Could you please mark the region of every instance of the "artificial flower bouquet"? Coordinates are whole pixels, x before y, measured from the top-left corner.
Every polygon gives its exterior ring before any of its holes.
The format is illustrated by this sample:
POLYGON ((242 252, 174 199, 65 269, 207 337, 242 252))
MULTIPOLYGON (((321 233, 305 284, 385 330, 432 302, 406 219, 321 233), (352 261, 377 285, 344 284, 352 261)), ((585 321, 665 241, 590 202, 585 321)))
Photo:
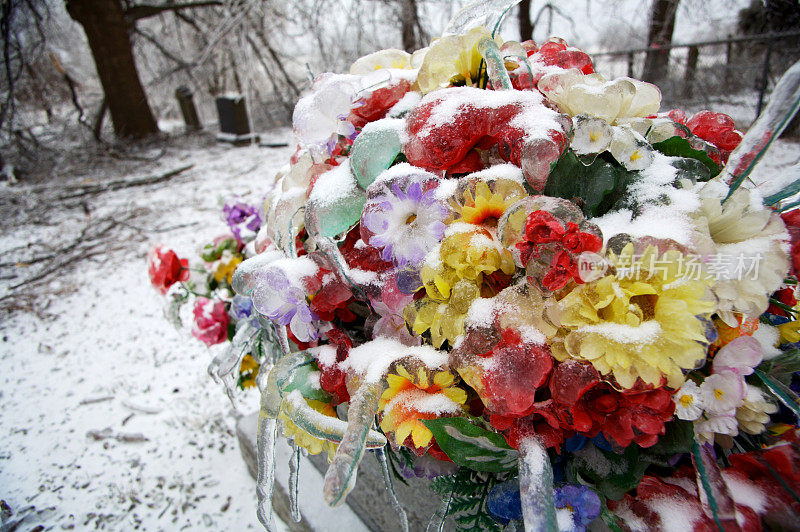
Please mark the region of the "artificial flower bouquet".
MULTIPOLYGON (((252 307, 252 317, 238 322, 229 349, 212 363, 211 373, 223 379, 256 350, 260 393, 258 515, 269 529, 276 438, 281 432, 296 448, 291 467, 295 485, 299 452, 326 453, 330 462, 321 495, 332 507, 345 501, 365 451, 372 451, 383 465, 388 486, 410 475, 426 476, 443 501, 430 526, 439 531, 449 515, 460 529, 499 529, 518 522, 527 530, 582 530, 600 518, 612 530, 674 529, 687 530, 794 528, 800 509, 800 443, 797 431, 800 333, 795 292, 800 255, 800 211, 791 209, 797 181, 767 195, 751 183, 754 166, 800 105, 800 65, 787 72, 758 122, 743 137, 727 115, 705 111, 689 116, 680 110, 662 111, 658 87, 630 78, 607 80, 595 72, 590 56, 559 39, 504 43, 495 33, 502 14, 460 12, 443 37, 413 54, 387 49, 358 59, 347 74, 318 75, 309 94, 297 103, 293 120, 298 149, 267 189, 266 218, 247 255, 230 279, 231 288, 252 307), (275 341, 271 349, 253 349, 267 338, 275 341)), ((402 526, 407 528, 404 510, 388 489, 402 526)), ((182 271, 171 257, 169 271, 182 271)))
MULTIPOLYGON (((178 329, 182 326, 181 309, 185 304, 192 304, 192 334, 199 340, 209 346, 231 341, 242 320, 253 319, 251 298, 236 295, 231 287, 233 273, 244 258, 248 245, 252 248, 254 239, 260 227, 264 216, 262 206, 248 204, 240 198, 233 198, 223 204, 222 217, 226 223, 228 231, 201 246, 199 253, 199 263, 190 267, 189 260, 180 258, 174 250, 156 245, 148 255, 148 272, 152 285, 162 294, 167 295, 166 316, 178 329)), ((275 338, 262 335, 253 345, 252 352, 242 353, 238 361, 238 372, 227 372, 225 381, 232 395, 234 387, 245 388, 254 387, 260 360, 264 358, 264 349, 270 349, 276 342, 275 338)))

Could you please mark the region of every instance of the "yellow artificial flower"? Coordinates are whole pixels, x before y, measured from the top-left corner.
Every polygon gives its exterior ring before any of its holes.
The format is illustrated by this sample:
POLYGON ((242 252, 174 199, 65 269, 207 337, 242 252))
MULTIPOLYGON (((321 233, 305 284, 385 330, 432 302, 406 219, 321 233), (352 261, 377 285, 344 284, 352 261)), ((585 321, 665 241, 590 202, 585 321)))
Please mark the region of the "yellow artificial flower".
POLYGON ((662 378, 666 376, 668 386, 677 390, 685 380, 682 370, 693 369, 705 359, 708 342, 706 333, 707 319, 715 309, 715 302, 709 294, 711 282, 708 277, 683 268, 683 254, 673 250, 660 254, 655 246, 648 246, 640 257, 634 256, 634 247, 631 242, 617 255, 610 253, 610 260, 617 272, 590 283, 579 285, 559 301, 559 322, 565 331, 564 342, 552 344, 553 355, 560 361, 568 357, 590 362, 602 375, 612 374, 621 387, 631 389, 639 377, 646 383, 659 386, 662 378))
MULTIPOLYGON (((297 426, 282 410, 277 418, 282 422, 283 435, 288 439, 293 439, 296 445, 307 450, 309 454, 315 455, 323 452, 327 453, 328 461, 332 461, 338 447, 337 443, 315 437, 297 426)), ((330 417, 337 418, 335 410, 329 403, 311 399, 305 399, 309 406, 318 412, 330 417)))
POLYGON ((800 321, 797 320, 777 325, 780 335, 781 343, 795 343, 800 342, 800 321))
POLYGON ((395 442, 402 446, 410 435, 415 448, 424 449, 429 445, 433 436, 431 431, 420 421, 461 414, 467 396, 464 390, 454 385, 456 377, 448 371, 433 372, 421 365, 414 374, 399 363, 394 372, 386 376, 388 387, 381 396, 379 403, 379 411, 381 416, 380 427, 386 433, 394 433, 395 442))
POLYGON ((474 225, 483 225, 487 227, 495 227, 507 208, 517 201, 528 196, 520 182, 509 179, 481 180, 469 180, 469 175, 463 182, 465 186, 460 186, 456 194, 450 201, 453 212, 453 220, 474 225))
POLYGON ((213 274, 214 279, 218 282, 222 282, 223 278, 229 284, 231 283, 234 272, 243 259, 241 255, 232 253, 230 251, 226 250, 216 264, 216 267, 213 274))
POLYGON ((251 354, 246 354, 242 359, 239 370, 242 388, 249 388, 255 386, 255 381, 260 365, 251 354))
POLYGON ((499 244, 493 234, 484 228, 464 225, 468 230, 447 235, 442 242, 439 253, 440 262, 437 266, 424 265, 420 274, 426 290, 426 297, 411 303, 404 310, 404 318, 418 336, 430 330, 432 344, 438 348, 447 340, 452 345, 464 329, 464 320, 472 302, 479 297, 492 297, 504 287, 498 287, 490 275, 499 271, 508 276, 514 274, 515 266, 511 253, 499 244))
MULTIPOLYGON (((417 82, 423 95, 440 88, 451 86, 478 86, 485 69, 482 65, 482 57, 478 51, 478 43, 485 37, 492 38, 490 32, 483 27, 477 27, 462 35, 450 35, 442 37, 433 41, 423 61, 419 71, 417 82)), ((502 45, 502 40, 498 36, 494 39, 498 46, 502 45)))

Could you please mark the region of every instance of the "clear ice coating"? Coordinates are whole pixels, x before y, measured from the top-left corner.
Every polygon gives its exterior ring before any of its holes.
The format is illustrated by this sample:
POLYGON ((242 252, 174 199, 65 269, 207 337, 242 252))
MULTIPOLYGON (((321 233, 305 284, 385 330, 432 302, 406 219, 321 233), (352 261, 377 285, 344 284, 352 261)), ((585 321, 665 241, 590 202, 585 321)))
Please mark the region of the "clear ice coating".
POLYGON ((452 488, 451 491, 445 496, 444 496, 440 505, 436 512, 431 517, 426 527, 426 532, 443 532, 446 518, 450 509, 453 496, 452 488))
POLYGON ((326 472, 323 490, 323 496, 328 505, 335 507, 343 503, 347 495, 355 485, 357 469, 366 447, 366 441, 370 432, 378 407, 378 403, 385 386, 384 382, 372 383, 364 382, 351 398, 348 414, 348 426, 331 464, 326 472))
POLYGON ((233 289, 237 294, 245 296, 250 294, 256 285, 257 277, 256 273, 274 261, 286 257, 281 251, 270 250, 247 259, 238 265, 232 277, 231 285, 233 289))
POLYGON ((519 472, 520 494, 525 532, 555 532, 559 531, 556 515, 556 511, 553 496, 553 472, 546 449, 539 439, 534 436, 525 438, 520 444, 519 472))
POLYGON ((389 496, 392 507, 397 512, 400 522, 402 532, 409 532, 409 528, 407 515, 397 498, 393 485, 392 477, 390 472, 387 459, 384 448, 382 447, 373 451, 381 466, 382 474, 387 494, 389 496))
POLYGON ((497 44, 493 38, 485 37, 478 42, 478 50, 486 63, 488 76, 495 90, 510 90, 513 88, 511 82, 503 57, 497 44))
POLYGON ((380 173, 387 169, 401 152, 402 148, 399 129, 404 127, 404 120, 398 119, 384 119, 367 125, 355 140, 350 153, 350 161, 351 171, 361 188, 366 189, 380 173))
POLYGON ((207 370, 209 374, 217 383, 222 382, 229 398, 234 404, 235 379, 233 375, 241 363, 242 359, 251 349, 254 340, 259 341, 257 337, 261 329, 251 320, 240 320, 237 324, 237 330, 229 346, 212 360, 207 370))
POLYGON ((266 415, 263 406, 259 416, 257 439, 257 479, 256 484, 257 502, 257 516, 262 525, 269 531, 275 530, 275 526, 272 517, 272 499, 274 486, 275 462, 275 446, 277 435, 277 420, 266 415))
POLYGON ((310 235, 316 238, 321 236, 328 237, 334 237, 349 230, 359 221, 366 199, 366 192, 359 187, 355 179, 351 173, 349 160, 345 160, 339 165, 319 176, 309 196, 305 212, 305 226, 310 235))
POLYGON ((452 17, 442 35, 457 34, 461 34, 470 28, 475 26, 482 25, 491 31, 495 30, 502 20, 506 13, 520 2, 520 0, 479 0, 469 4, 460 10, 452 17))
POLYGON ((292 519, 296 522, 300 522, 302 518, 299 505, 299 472, 301 453, 300 449, 292 440, 291 445, 293 451, 289 463, 289 494, 290 508, 292 519))
POLYGON ((729 157, 728 162, 718 178, 731 185, 728 198, 750 174, 760 160, 765 154, 773 142, 783 131, 800 108, 800 60, 785 72, 772 91, 768 105, 747 132, 738 146, 732 152, 729 157))

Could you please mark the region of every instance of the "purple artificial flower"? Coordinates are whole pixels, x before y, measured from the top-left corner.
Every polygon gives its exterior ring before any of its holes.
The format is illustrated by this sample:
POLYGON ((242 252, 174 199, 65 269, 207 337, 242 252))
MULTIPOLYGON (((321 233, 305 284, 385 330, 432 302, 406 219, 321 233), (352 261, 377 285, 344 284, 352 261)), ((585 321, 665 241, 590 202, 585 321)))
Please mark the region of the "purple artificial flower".
MULTIPOLYGON (((289 326, 293 335, 301 342, 313 342, 319 338, 319 317, 310 309, 305 292, 296 278, 293 283, 281 265, 272 265, 259 274, 256 287, 253 292, 253 307, 261 314, 279 325, 289 326)), ((301 257, 297 259, 287 259, 292 262, 294 273, 302 272, 308 261, 314 269, 316 265, 306 257, 301 257)))
POLYGON ((382 258, 386 261, 392 261, 398 266, 418 266, 423 260, 426 254, 442 240, 446 227, 444 221, 450 211, 436 196, 436 177, 407 165, 399 165, 388 170, 398 177, 379 179, 369 187, 367 201, 362 214, 362 236, 368 245, 382 249, 382 258), (411 175, 400 173, 404 171, 415 172, 411 175))
POLYGON ((253 304, 250 297, 236 294, 232 299, 229 313, 233 319, 240 320, 248 318, 252 315, 252 310, 253 304))
POLYGON ((223 210, 223 216, 233 234, 238 241, 242 242, 242 230, 246 229, 250 235, 255 235, 260 228, 262 222, 258 207, 236 200, 224 205, 223 210))
POLYGON ((597 494, 587 486, 568 484, 554 489, 554 500, 557 511, 559 526, 559 530, 570 530, 574 532, 584 532, 589 524, 601 514, 601 502, 597 494), (572 527, 562 526, 562 524, 572 527))
POLYGON ((457 471, 459 467, 452 462, 447 462, 436 459, 427 454, 420 457, 415 457, 412 464, 401 464, 400 472, 404 478, 408 479, 415 478, 424 478, 431 479, 443 476, 454 475, 457 471))

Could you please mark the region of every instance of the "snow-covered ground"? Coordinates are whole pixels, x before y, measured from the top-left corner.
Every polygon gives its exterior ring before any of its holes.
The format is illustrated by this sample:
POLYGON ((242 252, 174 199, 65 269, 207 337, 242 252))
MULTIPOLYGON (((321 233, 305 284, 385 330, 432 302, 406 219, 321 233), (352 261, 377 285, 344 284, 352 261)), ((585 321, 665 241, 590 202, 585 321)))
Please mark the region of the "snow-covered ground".
MULTIPOLYGON (((156 163, 142 164, 129 176, 106 171, 92 177, 96 181, 151 174, 192 163, 195 167, 159 185, 102 193, 68 209, 21 199, 20 209, 40 209, 46 219, 35 225, 6 226, 0 234, 0 252, 8 261, 42 249, 40 245, 14 249, 43 238, 54 246, 72 241, 86 224, 133 214, 138 215, 115 229, 108 250, 55 275, 38 291, 50 293, 51 303, 43 308, 39 299, 32 303, 38 313, 20 311, 0 319, 0 362, 0 497, 14 513, 6 522, 23 519, 21 530, 31 530, 40 523, 45 529, 168 530, 256 530, 254 485, 240 456, 234 430, 235 414, 223 391, 205 373, 212 354, 186 331, 177 331, 162 317, 164 298, 149 286, 145 257, 157 241, 175 249, 181 257, 195 258, 198 245, 224 231, 218 200, 233 193, 254 200, 262 196, 276 169, 287 162, 292 150, 202 145, 169 149, 156 163)), ((759 175, 786 178, 788 171, 799 175, 800 144, 780 142, 759 175)), ((9 286, 19 281, 15 267, 6 267, 0 279, 0 298, 9 294, 9 286)), ((2 194, 24 196, 25 184, 1 189, 2 194)))

